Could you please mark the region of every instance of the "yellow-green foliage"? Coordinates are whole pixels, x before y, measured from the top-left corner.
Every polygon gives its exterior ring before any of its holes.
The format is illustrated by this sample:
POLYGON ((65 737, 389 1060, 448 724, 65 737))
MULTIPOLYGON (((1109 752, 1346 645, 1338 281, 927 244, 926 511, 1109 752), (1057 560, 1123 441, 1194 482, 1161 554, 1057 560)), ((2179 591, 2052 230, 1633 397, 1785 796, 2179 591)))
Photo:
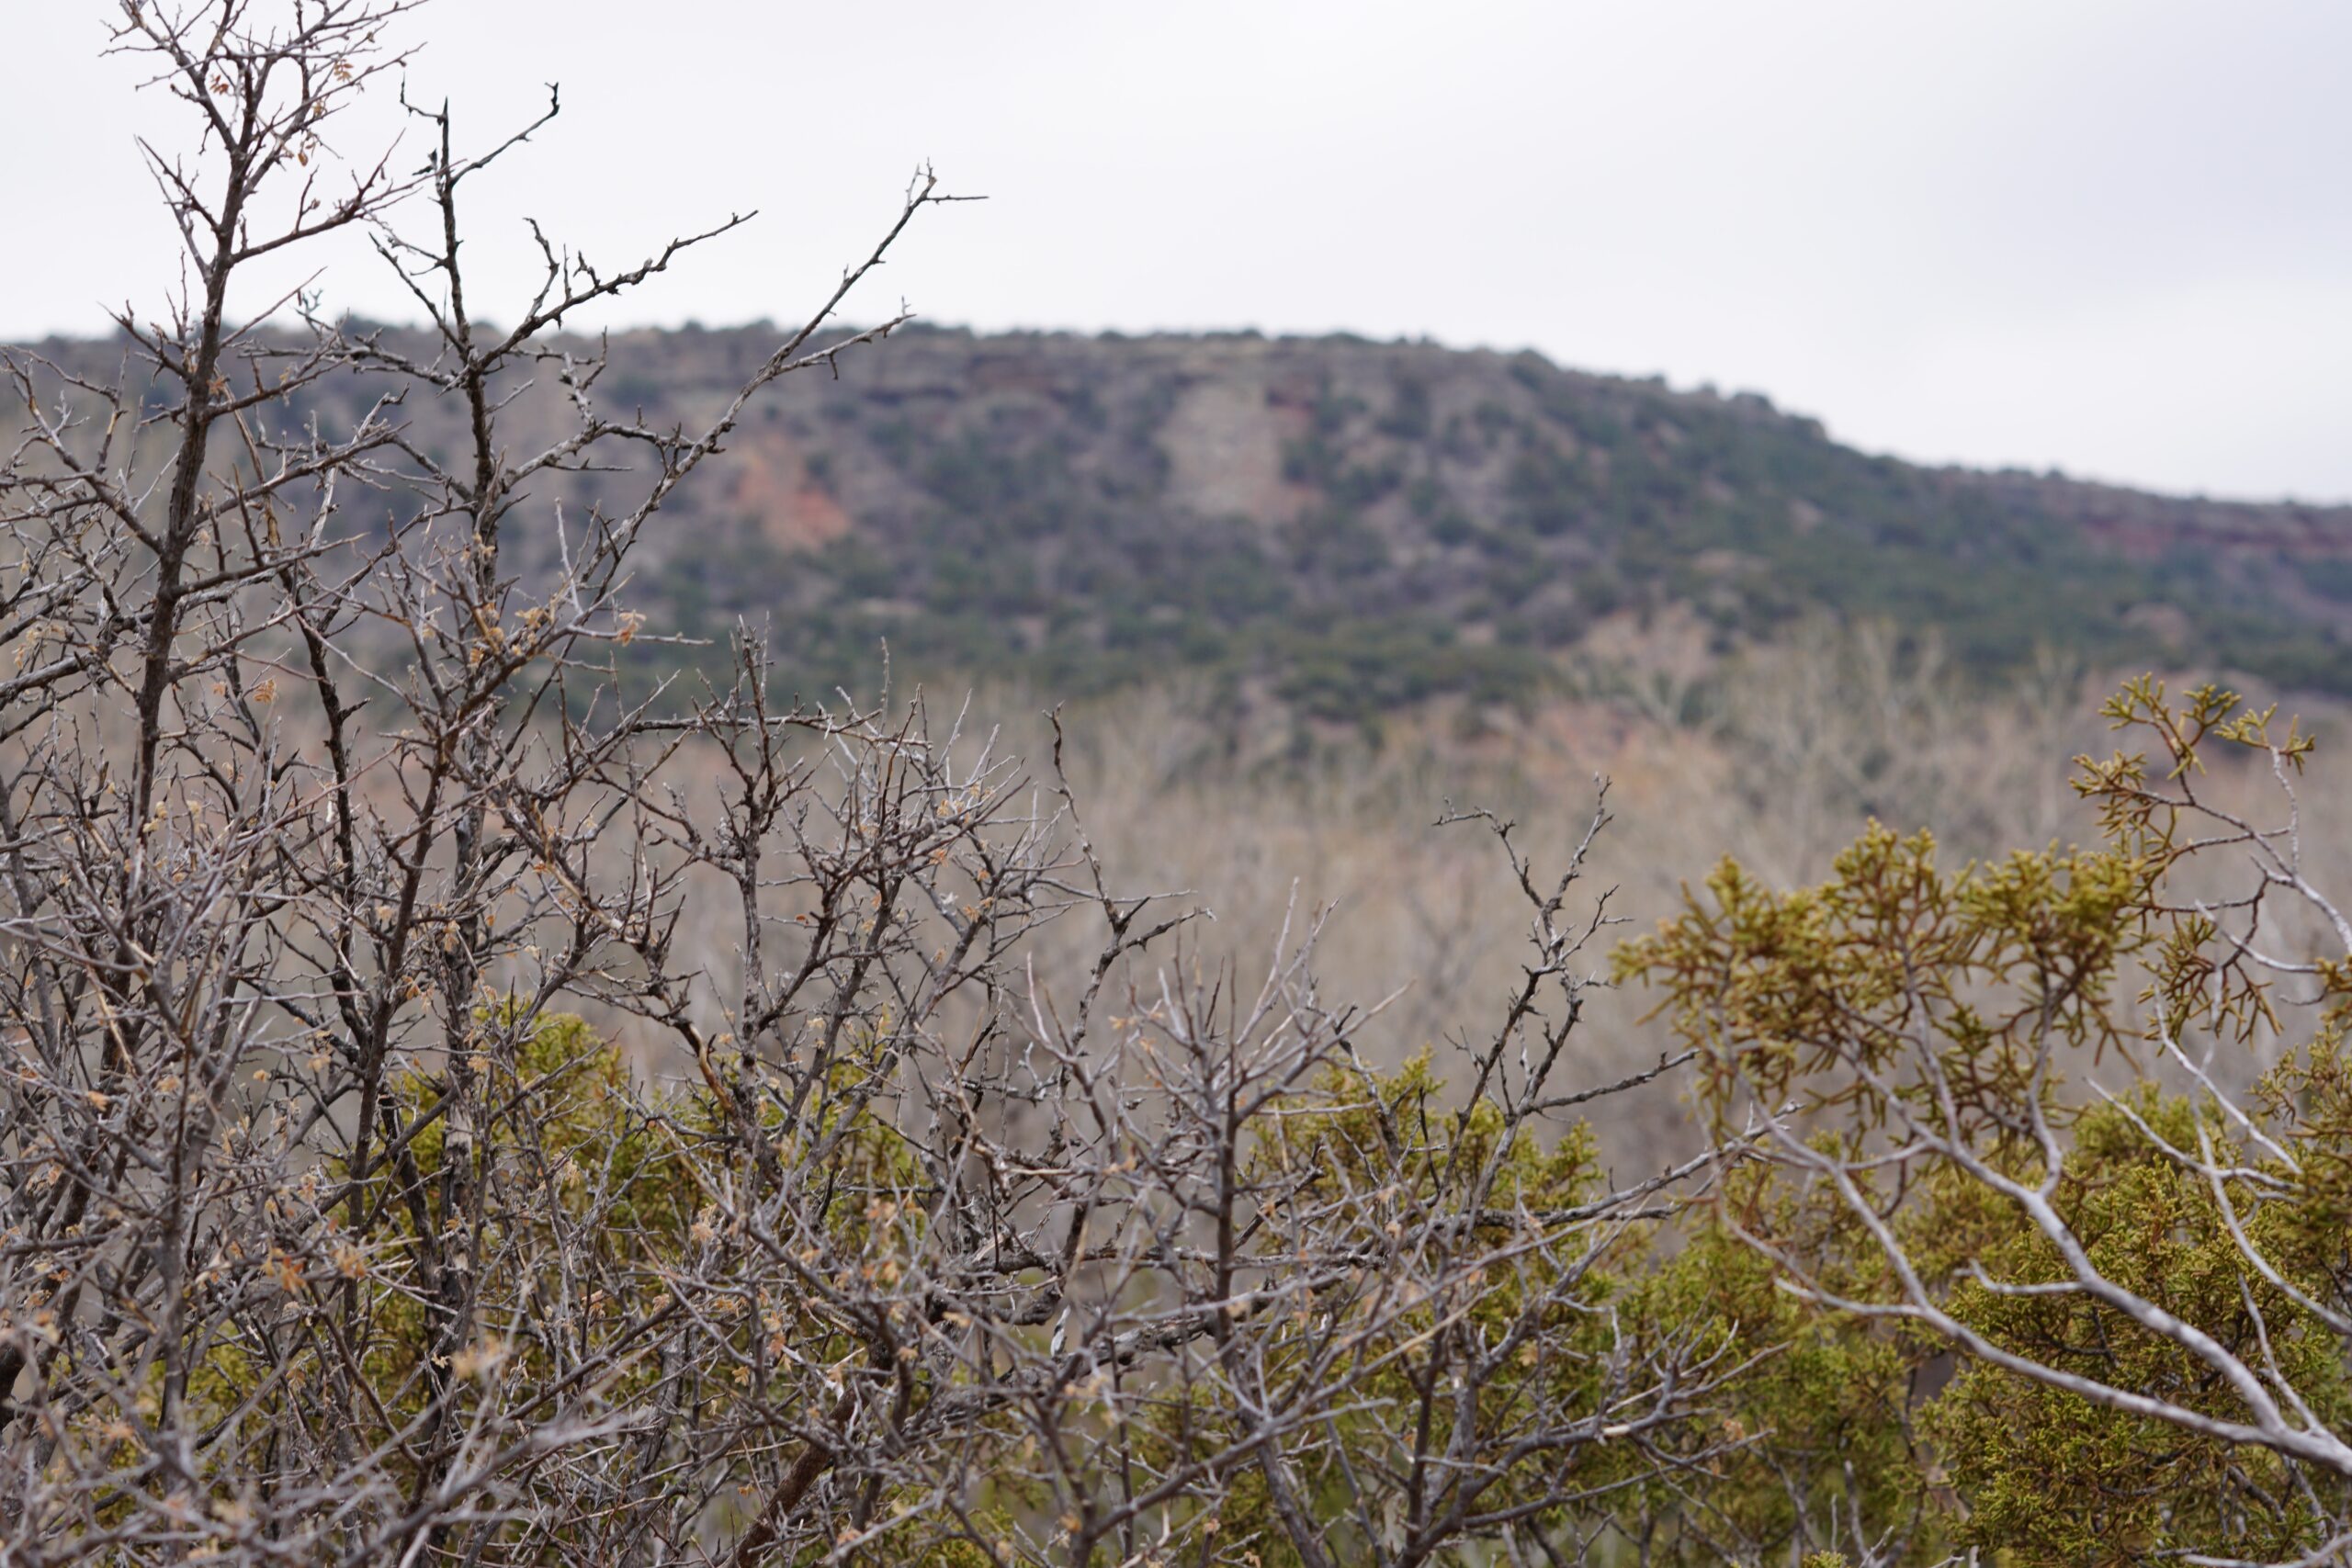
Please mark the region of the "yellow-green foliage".
POLYGON ((1740 1382, 1733 1402, 1749 1449, 1712 1461, 1684 1522, 1767 1544, 1792 1529, 1793 1499, 1847 1492, 1873 1523, 1924 1506, 1916 1546, 1985 1547, 2015 1565, 2142 1561, 2192 1551, 2250 1560, 2295 1557, 2315 1546, 2344 1503, 2340 1480, 2294 1472, 2276 1453, 2115 1410, 1992 1363, 1962 1358, 1940 1392, 1928 1376, 1949 1349, 1910 1320, 1800 1304, 1774 1278, 1833 1302, 1900 1304, 1906 1295, 1854 1204, 1878 1211, 1935 1304, 1999 1351, 2217 1420, 2245 1421, 2247 1405, 2207 1360, 2074 1289, 2020 1294, 1987 1287, 2064 1284, 2075 1276, 2025 1209, 1969 1167, 2036 1186, 2048 1172, 2037 1119, 2055 1130, 2061 1161, 2052 1202, 2098 1276, 2196 1326, 2266 1380, 2301 1396, 2298 1418, 2340 1434, 2352 1430, 2346 1346, 2298 1296, 2341 1314, 2352 1299, 2352 1072, 2343 1044, 2352 990, 2341 960, 2320 963, 2315 1033, 2261 1082, 2251 1109, 2286 1159, 2210 1099, 2170 1098, 2144 1081, 2110 1102, 2084 1087, 2097 1067, 2131 1083, 2137 1060, 2111 1055, 2138 1037, 2205 1030, 2227 1040, 2278 1021, 2269 989, 2215 918, 2167 895, 2167 880, 2211 829, 2190 788, 2212 746, 2251 747, 2300 769, 2311 741, 2211 687, 2172 705, 2154 682, 2140 682, 2108 705, 2110 718, 2153 736, 2159 753, 2083 761, 2077 788, 2099 808, 2104 842, 1944 871, 1931 838, 1870 826, 1820 886, 1777 893, 1726 860, 1679 917, 1618 951, 1617 974, 1657 986, 1678 1029, 1704 1053, 1704 1104, 1718 1135, 1736 1138, 1754 1108, 1792 1107, 1822 1156, 1857 1161, 1910 1137, 1905 1114, 1958 1151, 1922 1146, 1901 1168, 1848 1166, 1849 1195, 1803 1174, 1741 1173, 1718 1194, 1717 1220, 1639 1288, 1702 1301, 1777 1354, 1740 1382), (2268 1280, 2230 1233, 2233 1220, 2289 1290, 2268 1280), (2191 1160, 2238 1173, 2216 1181, 2191 1160))
MULTIPOLYGON (((1932 1462, 1917 1438, 1912 1416, 1920 1380, 1939 1348, 1924 1335, 1812 1309, 1778 1286, 1773 1265, 1719 1223, 1699 1221, 1679 1250, 1659 1261, 1631 1289, 1622 1309, 1624 1320, 1645 1326, 1697 1322, 1732 1345, 1747 1369, 1725 1389, 1716 1418, 1676 1436, 1686 1464, 1645 1481, 1622 1509, 1665 1522, 1657 1548, 1685 1562, 1786 1559, 1788 1542, 1801 1540, 1800 1503, 1812 1524, 1857 1513, 1872 1531, 1904 1526, 1931 1562, 1941 1529, 1928 1488, 1932 1462)), ((1725 1214, 1772 1210, 1772 1229, 1831 1289, 1860 1294, 1875 1287, 1883 1264, 1854 1235, 1850 1218, 1818 1201, 1805 1202, 1751 1169, 1733 1176, 1722 1200, 1725 1214)))
MULTIPOLYGON (((506 1228, 492 1228, 482 1237, 474 1288, 479 1323, 519 1356, 511 1376, 531 1377, 549 1371, 542 1348, 528 1329, 560 1295, 555 1260, 570 1253, 573 1274, 650 1280, 686 1235, 701 1198, 636 1106, 621 1054, 574 1015, 548 1013, 527 1023, 491 1011, 476 1021, 488 1047, 476 1055, 481 1102, 499 1109, 478 1133, 474 1175, 496 1167, 503 1179, 538 1189, 537 1201, 500 1205, 506 1228), (584 1243, 594 1247, 593 1263, 582 1270, 578 1255, 584 1243), (536 1225, 537 1235, 514 1234, 517 1224, 536 1225)), ((432 1351, 428 1309, 412 1279, 379 1269, 367 1285, 370 1382, 388 1393, 387 1409, 398 1415, 421 1406, 428 1393, 421 1371, 432 1351)), ((448 1154, 447 1121, 437 1116, 409 1140, 407 1150, 427 1217, 445 1227, 451 1220, 434 1206, 448 1154)), ((412 1071, 394 1079, 390 1091, 401 1125, 412 1124, 438 1108, 447 1085, 438 1075, 412 1071)), ((380 1235, 413 1250, 416 1210, 398 1197, 387 1198, 380 1235)), ((406 1184, 411 1173, 398 1166, 375 1172, 378 1181, 406 1184)))
MULTIPOLYGON (((1986 1366, 1971 1365, 1930 1410, 1929 1423, 1973 1512, 1960 1533, 1966 1541, 2007 1548, 2019 1562, 2122 1562, 2183 1543, 2226 1544, 2233 1554, 2257 1559, 2295 1556, 2314 1521, 2287 1467, 2274 1455, 2109 1410, 1986 1366)), ((2202 1328, 2252 1366, 2272 1360, 2324 1425, 2343 1431, 2352 1405, 2341 1346, 2285 1294, 2247 1274, 2208 1182, 2161 1153, 2133 1118, 2177 1148, 2197 1147, 2199 1114, 2187 1101, 2143 1089, 2126 1106, 2099 1106, 2078 1121, 2058 1191, 2058 1207, 2101 1275, 2202 1328), (2267 1353, 2249 1301, 2268 1334, 2267 1353)), ((2244 1409, 2205 1362, 2115 1313, 2074 1295, 2019 1297, 1994 1293, 1970 1280, 1952 1292, 1953 1312, 2003 1348, 2218 1417, 2238 1420, 2244 1409)), ((2341 1253, 2343 1235, 2316 1234, 2297 1204, 2259 1203, 2247 1183, 2230 1184, 2251 1241, 2290 1279, 2324 1292, 2328 1252, 2341 1253)), ((2015 1224, 1982 1252, 1986 1271, 2004 1281, 2036 1282, 2067 1276, 2054 1247, 2037 1232, 2015 1224)), ((2232 1164, 2246 1154, 2219 1118, 2205 1114, 2203 1132, 2232 1164)))
MULTIPOLYGON (((620 1052, 574 1015, 548 1014, 526 1021, 492 1010, 479 1019, 476 1099, 493 1111, 475 1134, 474 1176, 532 1190, 531 1201, 500 1203, 472 1258, 472 1338, 466 1354, 496 1356, 495 1376, 529 1384, 553 1380, 549 1324, 574 1337, 570 1360, 592 1360, 605 1337, 620 1335, 631 1320, 664 1308, 728 1223, 695 1171, 711 1162, 683 1157, 690 1146, 729 1135, 728 1107, 705 1083, 661 1093, 632 1083, 620 1052)), ((382 1165, 372 1174, 384 1200, 371 1269, 355 1283, 368 1380, 390 1419, 411 1419, 432 1396, 426 1368, 437 1352, 414 1220, 448 1225, 439 1201, 452 1145, 444 1118, 433 1120, 406 1143, 406 1165, 382 1165)), ((801 1238, 813 1281, 829 1270, 867 1287, 895 1281, 922 1236, 920 1210, 886 1196, 906 1190, 918 1174, 912 1153, 888 1126, 863 1110, 844 1127, 840 1111, 821 1102, 808 1138, 826 1147, 825 1180, 813 1185, 807 1214, 818 1245, 801 1238)), ((718 1354, 686 1371, 691 1392, 715 1416, 733 1397, 763 1397, 787 1346, 800 1364, 828 1364, 867 1352, 867 1341, 822 1309, 817 1292, 696 1290, 692 1308, 718 1335, 718 1354)), ((401 1125, 433 1116, 447 1089, 440 1075, 411 1071, 390 1087, 401 1125)), ((607 1376, 614 1399, 626 1397, 639 1382, 678 1373, 643 1356, 622 1356, 607 1376)), ((778 1140, 772 1152, 786 1169, 808 1160, 808 1148, 778 1140)))
MULTIPOLYGON (((1610 1305, 1645 1238, 1633 1233, 1602 1245, 1599 1258, 1556 1217, 1594 1195, 1600 1179, 1589 1130, 1580 1123, 1552 1139, 1508 1130, 1502 1110, 1487 1100, 1458 1109, 1425 1055, 1390 1075, 1327 1078, 1315 1100, 1267 1122, 1243 1175, 1252 1188, 1284 1191, 1311 1176, 1293 1201, 1315 1209, 1317 1254, 1381 1253, 1403 1240, 1417 1278, 1409 1282, 1355 1270, 1301 1304, 1292 1361, 1275 1375, 1348 1380, 1349 1407, 1313 1433, 1295 1481, 1310 1515, 1330 1524, 1326 1546, 1337 1562, 1369 1556, 1349 1480, 1384 1477, 1419 1443, 1439 1455, 1453 1450, 1464 1421, 1483 1435, 1531 1429, 1549 1413, 1595 1413, 1610 1349, 1610 1305), (1464 1367, 1466 1347, 1514 1343, 1521 1348, 1464 1404, 1450 1379, 1464 1367), (1415 1429, 1432 1380, 1444 1395, 1427 1403, 1427 1436, 1415 1429), (1555 1246, 1510 1247, 1547 1230, 1559 1238, 1555 1246), (1312 1360, 1317 1344, 1342 1348, 1321 1365, 1312 1360)), ((1268 1568, 1297 1560, 1275 1521, 1264 1479, 1252 1469, 1236 1474, 1220 1506, 1222 1530, 1249 1539, 1268 1568)), ((1547 1495, 1559 1452, 1534 1450, 1504 1473, 1479 1475, 1481 1510, 1547 1495)), ((1160 1433, 1204 1453, 1237 1435, 1215 1409, 1170 1404, 1160 1433)), ((1367 1504, 1383 1528, 1401 1529, 1401 1491, 1367 1504)), ((1275 1204, 1261 1267, 1280 1265, 1283 1208, 1275 1204)), ((1594 1456, 1595 1483, 1610 1461, 1594 1456)))
MULTIPOLYGON (((1679 1031, 1708 1049, 1707 1103, 1723 1133, 1751 1099, 1773 1104, 1801 1093, 1812 1106, 1850 1108, 1875 1128, 1893 1106, 1870 1095, 1855 1071, 1889 1072, 1922 1030, 1935 1037, 1951 1072, 1962 1112, 1973 1125, 2023 1097, 2052 1094, 2062 1080, 2034 1077, 2043 1035, 2101 1054, 2126 1032, 2112 996, 2117 964, 2143 945, 2150 877, 2133 859, 2109 850, 2020 852, 1999 863, 1950 872, 1939 867, 1931 834, 1903 837, 1874 822, 1836 862, 1833 878, 1816 887, 1776 894, 1726 859, 1676 919, 1617 950, 1616 975, 1661 987, 1679 1031)), ((1917 1103, 1925 1089, 1906 1080, 1898 1097, 1917 1103)))

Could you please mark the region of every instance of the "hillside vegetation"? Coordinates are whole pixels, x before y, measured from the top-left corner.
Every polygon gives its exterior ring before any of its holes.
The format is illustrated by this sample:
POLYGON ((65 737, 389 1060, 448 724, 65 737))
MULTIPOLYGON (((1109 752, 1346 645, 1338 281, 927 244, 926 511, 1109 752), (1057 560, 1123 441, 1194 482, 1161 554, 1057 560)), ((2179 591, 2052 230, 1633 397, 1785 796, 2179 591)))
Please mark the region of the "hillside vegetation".
MULTIPOLYGON (((2052 646, 2098 666, 2186 663, 2255 677, 2265 688, 2352 693, 2352 509, 2172 499, 2039 475, 1930 468, 1857 452, 1763 399, 1566 371, 1539 357, 1338 337, 985 335, 916 327, 895 334, 889 352, 842 363, 839 380, 786 383, 735 435, 722 481, 669 503, 676 526, 654 530, 632 598, 678 635, 720 644, 739 617, 763 622, 794 683, 811 693, 874 683, 885 640, 901 670, 1022 680, 1076 695, 1181 670, 1278 697, 1317 717, 1361 718, 1438 694, 1516 701, 1566 680, 1613 680, 1596 631, 1682 607, 1717 653, 1775 639, 1811 615, 1934 631, 1964 671, 2002 678, 2052 646)), ((767 344, 762 330, 686 330, 616 338, 594 401, 659 430, 707 416, 767 344)), ((522 437, 553 436, 570 416, 557 355, 594 345, 556 339, 505 414, 522 437)), ((298 412, 356 420, 383 385, 349 374, 310 388, 298 412)), ((401 412, 427 450, 455 450, 464 434, 454 401, 411 401, 401 412)), ((538 481, 581 516, 630 481, 596 473, 538 481)), ((102 344, 45 344, 44 354, 99 369, 119 351, 102 344)), ((542 528, 509 555, 552 566, 557 542, 542 528)), ((405 354, 425 346, 389 329, 380 341, 405 354)), ((709 657, 672 644, 661 659, 704 663, 709 657)))
MULTIPOLYGON (((1175 666, 1270 683, 1311 711, 1345 716, 1444 691, 1498 698, 1529 692, 1611 619, 1687 604, 1720 649, 1767 639, 1812 613, 1935 629, 1965 670, 2006 675, 2052 643, 2101 664, 2193 660, 2258 677, 2265 686, 2352 692, 2352 510, 2168 498, 2025 473, 1933 469, 1856 452, 1762 399, 1565 371, 1540 357, 1339 338, 989 336, 915 328, 827 383, 789 383, 736 438, 727 480, 684 502, 696 525, 669 534, 649 590, 693 632, 719 637, 737 615, 774 617, 778 649, 817 689, 873 674, 878 637, 916 666, 1034 676, 1059 688, 1102 689, 1175 666)), ((598 400, 658 426, 692 420, 765 350, 760 332, 688 330, 618 340, 598 400)), ((555 376, 545 374, 514 415, 561 418, 555 376)), ((455 409, 411 407, 419 428, 455 441, 455 409)))

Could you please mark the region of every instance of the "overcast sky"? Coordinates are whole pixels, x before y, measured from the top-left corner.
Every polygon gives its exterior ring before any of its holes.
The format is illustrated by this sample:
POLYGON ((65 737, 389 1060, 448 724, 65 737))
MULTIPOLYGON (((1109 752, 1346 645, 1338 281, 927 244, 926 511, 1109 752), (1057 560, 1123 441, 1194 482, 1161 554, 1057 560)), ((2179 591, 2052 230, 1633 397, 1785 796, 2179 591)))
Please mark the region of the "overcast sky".
MULTIPOLYGON (((1332 330, 1541 351, 1564 365, 1762 391, 1860 446, 1929 460, 2047 468, 2174 491, 2352 501, 2352 5, 2344 0, 1559 0, 1539 5, 1329 0, 797 4, 743 0, 439 0, 411 19, 413 96, 450 98, 478 142, 518 124, 560 80, 566 111, 541 144, 473 195, 472 256, 485 279, 521 283, 527 213, 604 265, 739 207, 763 214, 611 317, 611 324, 790 317, 888 222, 909 170, 922 159, 988 203, 927 213, 861 318, 905 299, 933 321, 987 328, 1332 330)), ((6 0, 0 32, 11 238, 0 247, 0 339, 102 329, 106 302, 161 305, 175 261, 131 139, 177 123, 130 61, 102 59, 102 0, 6 0)), ((375 262, 348 246, 329 257, 328 301, 379 317, 410 315, 375 262)), ((390 117, 348 128, 342 151, 356 153, 390 117)))

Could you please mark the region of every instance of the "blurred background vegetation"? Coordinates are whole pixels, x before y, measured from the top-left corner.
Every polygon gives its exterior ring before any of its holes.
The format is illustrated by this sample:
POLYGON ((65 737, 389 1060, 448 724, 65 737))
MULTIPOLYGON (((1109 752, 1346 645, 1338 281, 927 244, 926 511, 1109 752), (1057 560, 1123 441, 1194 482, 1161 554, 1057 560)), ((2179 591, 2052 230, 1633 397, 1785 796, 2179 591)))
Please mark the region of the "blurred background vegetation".
MULTIPOLYGON (((1038 763, 1050 752, 1044 711, 1061 708, 1076 791, 1108 861, 1136 886, 1185 890, 1217 913, 1190 961, 1255 965, 1288 909, 1339 906, 1323 960, 1333 991, 1369 999, 1411 982, 1377 1027, 1392 1062, 1452 1031, 1472 1029, 1516 973, 1521 919, 1475 835, 1430 827, 1448 799, 1514 817, 1541 862, 1566 855, 1605 774, 1617 818, 1597 852, 1622 915, 1646 927, 1726 852, 1781 886, 1817 877, 1868 819, 1936 830, 1955 861, 2091 833, 2066 784, 2068 758, 2109 745, 2095 709, 2120 677, 2148 669, 2285 699, 2327 739, 2352 694, 2352 510, 2149 495, 2046 475, 1925 468, 1855 451, 1759 397, 1577 373, 1537 357, 1340 337, 989 335, 914 327, 829 379, 793 378, 753 410, 718 471, 655 520, 628 593, 647 628, 626 652, 633 688, 687 702, 723 675, 736 635, 766 639, 785 694, 925 696, 1038 763)), ((596 401, 659 430, 695 423, 767 350, 764 331, 690 329, 616 335, 596 401)), ((543 478, 503 558, 526 576, 550 571, 599 502, 639 481, 609 473, 543 478)), ((1600 1071, 1655 1058, 1664 1040, 1634 998, 1612 998, 1583 1038, 1600 1071)), ((1611 1154, 1643 1159, 1690 1134, 1666 1090, 1601 1131, 1611 1154)), ((569 418, 552 367, 502 388, 514 440, 553 439, 569 418)), ((2321 872, 2352 860, 2352 823, 2323 796, 2306 803, 2321 872)), ((309 389, 301 413, 350 420, 382 389, 353 375, 309 389)), ((403 413, 428 451, 463 444, 454 408, 413 402, 403 413)), ((118 344, 45 344, 53 358, 102 371, 118 344)), ((350 508, 362 530, 412 503, 390 491, 350 508)), ((718 971, 733 962, 714 914, 706 951, 718 971)))
MULTIPOLYGON (((654 625, 681 637, 638 649, 647 678, 717 661, 738 623, 762 630, 802 691, 873 687, 886 641, 898 673, 951 684, 1012 682, 1070 698, 1121 692, 1178 677, 1226 705, 1270 702, 1309 724, 1380 725, 1433 697, 1521 708, 1556 695, 1611 697, 1655 674, 1624 650, 1665 618, 1689 629, 1710 669, 1685 688, 1695 704, 1721 697, 1719 671, 1817 623, 1896 626, 1904 657, 1932 648, 1964 686, 1997 690, 2054 654, 2096 670, 2162 667, 2281 693, 2352 694, 2352 508, 2246 504, 2140 493, 2046 475, 1929 468, 1852 450, 1760 397, 1575 373, 1538 357, 1340 337, 984 335, 915 327, 832 380, 787 383, 737 434, 722 481, 680 498, 633 592, 654 625)), ((597 400, 658 429, 695 421, 764 352, 763 330, 686 330, 618 337, 597 400)), ((519 436, 558 429, 566 410, 552 371, 507 388, 519 436)), ((304 412, 349 417, 380 388, 356 376, 313 389, 304 412)), ((403 412, 428 449, 459 441, 454 408, 412 406, 403 412)), ((619 479, 586 474, 558 492, 576 520, 619 479)), ((61 359, 110 365, 114 345, 45 344, 61 359)), ((543 528, 522 549, 550 565, 557 541, 543 528)))

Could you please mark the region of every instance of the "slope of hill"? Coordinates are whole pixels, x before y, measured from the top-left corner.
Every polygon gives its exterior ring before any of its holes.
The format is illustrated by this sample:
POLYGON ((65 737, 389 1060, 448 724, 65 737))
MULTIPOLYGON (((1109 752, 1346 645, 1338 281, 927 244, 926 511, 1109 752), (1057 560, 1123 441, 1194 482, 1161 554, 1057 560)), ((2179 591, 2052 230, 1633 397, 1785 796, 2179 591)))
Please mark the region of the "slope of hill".
MULTIPOLYGON (((840 380, 795 377, 775 390, 734 439, 724 470, 672 514, 636 598, 684 628, 719 637, 739 615, 763 622, 802 689, 871 681, 883 638, 901 668, 1026 676, 1076 694, 1182 670, 1272 691, 1310 714, 1348 717, 1442 692, 1505 700, 1560 680, 1598 628, 1679 605, 1725 651, 1821 613, 1935 632, 1965 668, 1994 678, 2052 646, 2100 661, 2148 660, 2238 671, 2271 687, 2352 691, 2352 509, 2255 505, 2154 496, 2048 477, 1929 468, 1854 452, 1763 400, 1566 371, 1538 357, 1334 337, 989 335, 917 328, 844 362, 840 380)), ((764 332, 689 330, 615 337, 601 399, 660 424, 695 419, 773 344, 764 332)), ((514 430, 554 432, 562 412, 551 381, 518 395, 514 430)), ((408 409, 425 444, 455 443, 454 409, 408 409)), ((550 481, 574 505, 622 477, 550 481)), ((330 417, 368 397, 365 380, 323 395, 330 417)), ((509 536, 552 547, 525 512, 509 536)), ((86 357, 102 345, 45 345, 86 357)))

